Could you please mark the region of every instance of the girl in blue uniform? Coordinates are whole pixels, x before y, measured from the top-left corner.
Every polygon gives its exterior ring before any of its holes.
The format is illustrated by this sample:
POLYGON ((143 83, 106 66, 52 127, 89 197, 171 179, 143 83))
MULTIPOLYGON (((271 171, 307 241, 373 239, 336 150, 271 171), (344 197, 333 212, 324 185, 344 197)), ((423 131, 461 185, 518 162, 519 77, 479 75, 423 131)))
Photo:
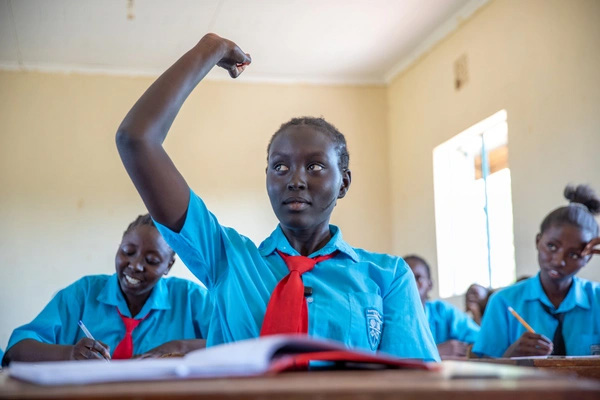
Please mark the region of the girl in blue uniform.
POLYGON ((477 338, 479 331, 479 326, 465 313, 448 303, 440 300, 428 300, 430 291, 433 286, 430 273, 430 268, 427 262, 422 258, 416 255, 409 255, 404 257, 414 274, 419 293, 432 334, 440 355, 442 359, 454 357, 466 357, 468 353, 468 348, 477 338))
POLYGON ((600 354, 600 284, 579 278, 575 275, 589 262, 593 254, 599 254, 597 246, 600 242, 598 224, 594 217, 600 210, 600 200, 589 186, 581 185, 576 187, 568 186, 563 193, 570 203, 551 212, 543 220, 536 241, 540 271, 536 276, 521 281, 492 295, 483 318, 480 335, 473 348, 473 352, 479 355, 493 357, 540 356, 547 355, 589 355, 600 354), (508 310, 511 306, 536 332, 529 332, 508 310))
POLYGON ((170 354, 183 354, 195 349, 204 348, 212 306, 206 289, 187 280, 175 278, 162 279, 170 270, 175 260, 175 254, 158 232, 150 217, 147 213, 130 224, 124 234, 115 258, 116 274, 87 276, 58 292, 50 302, 32 322, 16 329, 11 336, 3 362, 7 364, 13 361, 75 360, 104 358, 109 359, 126 334, 125 321, 133 320, 130 354, 125 349, 118 358, 139 357, 158 357, 170 354), (96 340, 86 337, 77 323, 82 320, 96 340))
POLYGON ((235 43, 213 34, 207 34, 156 81, 137 102, 122 122, 117 133, 117 146, 125 167, 162 234, 194 274, 208 287, 215 304, 207 346, 258 337, 260 332, 289 323, 286 317, 264 323, 268 303, 277 285, 292 275, 283 258, 289 256, 329 256, 293 282, 303 283, 306 297, 303 314, 306 320, 297 332, 337 340, 352 348, 385 352, 399 356, 437 361, 438 354, 425 319, 412 274, 402 258, 353 248, 344 241, 339 228, 328 223, 338 199, 345 197, 350 185, 349 157, 344 136, 333 126, 321 118, 297 118, 283 125, 273 136, 268 146, 266 177, 267 191, 279 224, 271 235, 257 248, 253 242, 233 229, 221 226, 198 195, 192 192, 161 145, 168 131, 188 95, 215 65, 225 68, 233 79, 242 73, 252 60, 235 43))

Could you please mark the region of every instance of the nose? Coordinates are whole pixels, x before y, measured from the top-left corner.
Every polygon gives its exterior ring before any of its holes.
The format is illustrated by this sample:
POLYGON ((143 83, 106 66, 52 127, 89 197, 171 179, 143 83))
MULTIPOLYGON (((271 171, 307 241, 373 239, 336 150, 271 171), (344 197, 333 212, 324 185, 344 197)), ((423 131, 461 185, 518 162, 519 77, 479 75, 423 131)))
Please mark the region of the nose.
POLYGON ((303 168, 295 168, 290 175, 289 181, 287 185, 288 190, 301 190, 306 189, 305 172, 303 168))
POLYGON ((129 265, 130 268, 136 271, 142 272, 144 269, 143 262, 140 260, 133 260, 129 265))
POLYGON ((567 264, 566 263, 563 251, 559 251, 555 253, 554 254, 552 261, 553 265, 563 267, 567 264))

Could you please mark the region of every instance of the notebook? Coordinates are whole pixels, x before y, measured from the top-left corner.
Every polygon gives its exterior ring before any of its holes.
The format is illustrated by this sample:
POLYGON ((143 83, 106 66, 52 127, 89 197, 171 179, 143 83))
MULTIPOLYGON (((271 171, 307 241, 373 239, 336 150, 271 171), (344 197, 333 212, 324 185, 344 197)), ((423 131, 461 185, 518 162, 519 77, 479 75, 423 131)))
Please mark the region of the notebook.
POLYGON ((374 354, 358 350, 350 350, 340 343, 328 340, 316 339, 303 335, 275 335, 254 339, 250 339, 194 351, 181 358, 167 358, 134 360, 114 360, 108 363, 103 360, 35 362, 36 363, 12 362, 7 373, 14 378, 42 385, 55 385, 86 384, 108 382, 165 380, 203 378, 256 376, 306 368, 310 361, 311 369, 363 368, 367 369, 390 368, 405 368, 427 370, 438 370, 440 365, 433 363, 427 363, 419 360, 403 359, 381 354, 374 354))

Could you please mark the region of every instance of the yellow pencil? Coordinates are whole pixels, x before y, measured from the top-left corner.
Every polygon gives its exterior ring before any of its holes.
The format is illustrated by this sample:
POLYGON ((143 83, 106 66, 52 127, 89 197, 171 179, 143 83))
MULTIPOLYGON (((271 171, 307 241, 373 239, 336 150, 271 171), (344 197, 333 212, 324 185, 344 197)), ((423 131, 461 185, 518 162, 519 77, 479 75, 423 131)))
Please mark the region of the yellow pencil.
POLYGON ((508 309, 511 314, 530 332, 532 333, 536 333, 532 327, 515 311, 512 307, 508 306, 508 309))

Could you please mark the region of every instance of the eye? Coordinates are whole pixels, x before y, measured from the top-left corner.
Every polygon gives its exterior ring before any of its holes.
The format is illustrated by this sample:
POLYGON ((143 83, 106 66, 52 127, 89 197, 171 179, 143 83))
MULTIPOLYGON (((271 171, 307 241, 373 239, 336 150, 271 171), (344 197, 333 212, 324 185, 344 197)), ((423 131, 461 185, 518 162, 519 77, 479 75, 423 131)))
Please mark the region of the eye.
POLYGON ((578 253, 571 252, 573 253, 569 253, 568 257, 573 260, 577 260, 581 259, 581 255, 578 253))
POLYGON ((557 250, 557 246, 551 243, 549 243, 548 242, 547 247, 550 251, 555 251, 557 250))
POLYGON ((135 254, 136 250, 135 248, 127 246, 128 247, 125 247, 121 248, 121 252, 127 256, 131 256, 135 254))
POLYGON ((324 166, 319 164, 312 164, 308 166, 308 170, 311 171, 320 171, 324 169, 324 166))
POLYGON ((151 257, 147 257, 146 260, 146 262, 150 265, 156 265, 160 264, 160 260, 156 258, 151 257))
POLYGON ((273 168, 275 171, 280 172, 285 172, 289 170, 289 168, 283 164, 276 164, 273 168))

